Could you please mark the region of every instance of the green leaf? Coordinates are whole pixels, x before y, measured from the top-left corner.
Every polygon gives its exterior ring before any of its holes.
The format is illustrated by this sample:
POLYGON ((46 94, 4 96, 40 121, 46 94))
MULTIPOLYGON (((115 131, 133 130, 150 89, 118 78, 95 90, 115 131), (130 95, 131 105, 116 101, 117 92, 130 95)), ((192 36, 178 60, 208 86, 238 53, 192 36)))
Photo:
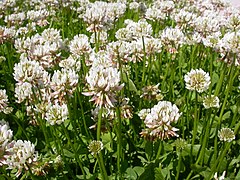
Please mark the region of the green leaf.
POLYGON ((123 73, 123 81, 128 84, 129 87, 129 91, 133 91, 137 93, 138 93, 138 91, 133 81, 128 77, 127 77, 126 73, 123 73))
POLYGON ((139 178, 139 180, 151 180, 149 179, 153 180, 155 177, 154 173, 155 175, 154 168, 157 166, 153 163, 148 164, 145 168, 145 171, 143 172, 139 178))
MULTIPOLYGON (((201 146, 199 143, 198 145, 194 145, 193 147, 193 151, 192 152, 193 156, 197 156, 199 150, 201 146)), ((185 151, 190 154, 191 150, 191 144, 189 144, 185 147, 187 148, 184 148, 183 153, 185 151)))
POLYGON ((144 168, 139 166, 137 166, 132 169, 137 173, 138 177, 144 172, 144 168))
POLYGON ((127 175, 128 179, 137 179, 137 175, 135 171, 130 167, 128 168, 127 168, 126 172, 128 176, 127 175))
MULTIPOLYGON (((113 152, 113 150, 111 146, 111 136, 110 132, 103 134, 102 139, 102 143, 103 141, 104 146, 109 152, 113 152)), ((113 138, 115 136, 113 132, 112 135, 113 138)))
POLYGON ((75 158, 75 157, 74 153, 73 153, 70 151, 66 149, 63 149, 64 155, 67 157, 71 158, 75 158))
POLYGON ((151 156, 152 158, 153 150, 153 146, 152 142, 148 141, 147 141, 145 145, 145 151, 148 159, 150 160, 151 156))
POLYGON ((211 82, 212 80, 212 85, 216 84, 219 80, 219 75, 218 74, 214 72, 212 75, 212 79, 211 82))
POLYGON ((161 168, 155 168, 155 180, 164 180, 165 178, 162 173, 161 170, 161 168))
POLYGON ((229 118, 230 118, 231 112, 232 111, 227 111, 222 117, 222 119, 223 121, 229 118))
POLYGON ((164 150, 167 151, 173 151, 173 145, 165 142, 163 142, 164 150))
POLYGON ((240 172, 239 170, 238 174, 237 174, 235 179, 240 179, 240 172))

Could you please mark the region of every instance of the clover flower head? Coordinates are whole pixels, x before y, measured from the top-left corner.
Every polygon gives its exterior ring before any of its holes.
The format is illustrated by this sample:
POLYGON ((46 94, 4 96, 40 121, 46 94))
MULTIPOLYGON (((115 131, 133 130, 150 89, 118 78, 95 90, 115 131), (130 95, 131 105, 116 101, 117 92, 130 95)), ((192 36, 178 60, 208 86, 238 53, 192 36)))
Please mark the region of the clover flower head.
POLYGON ((68 117, 68 108, 66 104, 58 105, 60 104, 54 104, 52 105, 50 104, 46 113, 46 117, 47 123, 48 121, 50 125, 57 125, 55 124, 59 125, 63 123, 68 117))
POLYGON ((163 95, 162 95, 160 90, 158 86, 160 85, 158 84, 156 85, 153 86, 153 85, 146 86, 142 88, 143 94, 139 97, 149 100, 156 99, 160 101, 161 100, 162 100, 163 95))
POLYGON ((176 149, 181 151, 182 150, 185 148, 186 148, 187 144, 186 140, 182 139, 183 138, 179 138, 175 140, 177 141, 174 142, 174 144, 176 147, 176 149))
POLYGON ((72 70, 70 69, 77 71, 75 72, 79 72, 81 68, 81 63, 82 62, 78 61, 78 57, 73 55, 70 55, 69 57, 65 59, 60 61, 59 66, 62 68, 69 70, 72 70))
POLYGON ((144 120, 146 117, 151 111, 150 109, 143 109, 139 111, 138 115, 140 118, 140 119, 144 120))
POLYGON ((92 140, 94 141, 91 141, 88 147, 90 153, 94 156, 95 156, 100 153, 100 152, 103 148, 103 143, 100 141, 92 140))
POLYGON ((207 90, 208 89, 211 82, 210 79, 209 73, 204 72, 202 69, 193 69, 185 75, 184 78, 186 84, 186 88, 189 90, 193 91, 195 90, 200 93, 207 90))
POLYGON ((218 175, 217 171, 214 175, 214 179, 217 180, 224 180, 225 179, 226 171, 224 171, 222 175, 219 177, 218 177, 217 173, 218 175))
POLYGON ((74 90, 75 90, 78 83, 78 79, 79 77, 75 70, 69 69, 62 69, 61 71, 57 70, 58 71, 54 71, 54 73, 51 79, 50 86, 53 91, 52 95, 61 102, 65 95, 71 96, 72 95, 74 90))
POLYGON ((29 141, 23 140, 25 141, 20 140, 16 141, 13 141, 7 145, 6 150, 7 153, 4 158, 5 158, 4 164, 8 165, 7 169, 18 169, 18 171, 16 175, 18 177, 21 173, 23 169, 28 170, 30 165, 37 161, 37 154, 35 151, 35 145, 33 144, 29 141))
POLYGON ((0 112, 4 111, 4 110, 8 105, 8 97, 6 93, 6 92, 5 88, 3 91, 1 88, 0 93, 0 112))
POLYGON ((7 122, 6 122, 2 120, 1 122, 0 120, 0 152, 2 148, 3 150, 7 144, 8 143, 10 142, 13 136, 13 132, 10 128, 7 122))
POLYGON ((116 92, 121 90, 124 84, 120 85, 119 86, 120 80, 120 72, 118 72, 117 68, 112 67, 108 67, 98 66, 97 67, 93 66, 94 67, 91 67, 89 72, 86 78, 89 88, 89 92, 84 92, 83 94, 87 96, 93 96, 90 101, 94 101, 96 105, 102 107, 102 106, 107 107, 114 107, 114 103, 117 102, 116 97, 115 99, 116 92))
POLYGON ((220 107, 219 102, 219 98, 216 96, 212 95, 210 96, 206 96, 203 100, 203 105, 206 109, 213 108, 211 107, 219 108, 220 107))
POLYGON ((33 88, 32 84, 27 82, 23 82, 25 83, 20 84, 22 83, 18 83, 16 84, 15 93, 15 97, 18 99, 16 100, 19 104, 20 103, 27 99, 27 100, 31 100, 31 97, 33 93, 32 87, 33 88))
POLYGON ((181 113, 179 113, 179 110, 176 105, 168 101, 159 101, 158 104, 151 108, 150 112, 146 117, 144 121, 145 125, 146 125, 146 129, 141 132, 140 134, 145 137, 151 140, 159 139, 163 140, 167 138, 167 139, 173 136, 177 136, 178 138, 178 134, 175 132, 179 130, 178 129, 174 127, 172 127, 171 123, 176 123, 181 115, 181 113))
POLYGON ((26 57, 22 55, 20 58, 20 62, 14 65, 14 71, 13 75, 15 80, 20 83, 28 82, 29 83, 41 86, 47 83, 48 81, 48 74, 40 64, 39 62, 32 60, 30 60, 26 57))
POLYGON ((89 40, 87 36, 88 35, 83 34, 79 34, 79 35, 74 36, 73 40, 71 41, 70 42, 69 48, 71 53, 76 56, 79 57, 80 55, 89 54, 92 50, 91 46, 90 45, 89 40))
POLYGON ((184 34, 183 34, 182 30, 181 30, 178 28, 172 28, 168 27, 163 30, 163 31, 160 35, 162 43, 166 45, 171 47, 173 43, 175 45, 174 47, 176 48, 181 45, 185 43, 186 39, 184 34))
POLYGON ((222 129, 218 131, 218 136, 221 141, 230 142, 234 140, 235 139, 235 135, 233 131, 229 128, 222 128, 222 129))

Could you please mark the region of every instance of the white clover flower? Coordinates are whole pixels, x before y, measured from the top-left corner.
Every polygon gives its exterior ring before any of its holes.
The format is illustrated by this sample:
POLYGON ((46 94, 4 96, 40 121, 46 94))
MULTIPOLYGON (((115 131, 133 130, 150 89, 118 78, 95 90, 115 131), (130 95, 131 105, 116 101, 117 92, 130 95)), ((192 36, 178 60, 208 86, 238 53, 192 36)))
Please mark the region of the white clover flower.
POLYGON ((174 47, 178 47, 186 42, 186 38, 182 31, 178 28, 174 28, 168 27, 167 28, 166 27, 160 35, 160 39, 161 37, 162 44, 164 44, 168 46, 170 45, 170 46, 174 45, 174 47))
POLYGON ((142 38, 137 39, 137 40, 132 42, 133 46, 134 44, 136 48, 136 52, 138 52, 140 54, 144 55, 144 51, 145 49, 145 53, 148 55, 156 53, 160 53, 162 50, 162 43, 160 39, 149 37, 150 38, 146 37, 144 39, 144 45, 143 42, 142 38))
POLYGON ((189 25, 189 22, 194 19, 196 18, 196 14, 195 14, 192 12, 190 12, 184 9, 178 9, 176 13, 175 12, 173 17, 176 22, 177 22, 178 26, 182 27, 182 26, 186 27, 185 26, 189 25))
POLYGON ((91 67, 87 76, 86 77, 87 82, 89 87, 89 92, 84 92, 83 94, 87 96, 93 96, 91 100, 89 101, 94 101, 96 105, 102 107, 103 105, 106 107, 114 107, 114 105, 113 105, 116 101, 115 96, 116 92, 121 90, 124 84, 120 85, 119 86, 120 80, 120 73, 117 69, 117 68, 112 67, 108 67, 104 68, 103 66, 96 66, 98 67, 92 66, 94 67, 91 67))
POLYGON ((146 117, 144 121, 145 124, 147 128, 143 130, 140 134, 145 137, 151 140, 159 139, 163 140, 167 138, 167 139, 173 136, 177 136, 178 138, 178 134, 175 132, 179 130, 178 129, 174 127, 172 127, 171 123, 176 123, 181 115, 181 113, 179 113, 179 110, 176 105, 171 103, 172 102, 164 101, 159 101, 158 104, 151 108, 150 112, 146 117))
POLYGON ((139 97, 142 98, 149 100, 156 99, 160 101, 163 98, 163 94, 162 96, 160 89, 159 88, 159 84, 155 85, 152 85, 146 86, 142 88, 142 95, 139 97), (160 97, 161 99, 159 99, 160 97))
POLYGON ((79 72, 81 67, 81 63, 79 60, 78 62, 78 58, 72 55, 71 54, 68 58, 60 61, 59 66, 65 69, 69 70, 71 69, 77 71, 75 72, 79 72))
POLYGON ((124 41, 118 41, 114 42, 108 43, 107 47, 107 51, 115 58, 113 59, 117 59, 119 56, 122 60, 123 61, 127 62, 132 60, 131 55, 134 52, 133 43, 128 42, 124 41))
POLYGON ((5 88, 4 90, 0 89, 0 112, 3 112, 4 110, 8 105, 8 97, 6 93, 6 92, 5 88))
POLYGON ((58 46, 56 47, 61 47, 63 42, 62 39, 61 35, 60 34, 60 30, 55 29, 51 28, 47 28, 49 29, 46 29, 42 32, 40 40, 40 44, 41 42, 44 43, 48 43, 50 44, 54 43, 58 46))
POLYGON ((112 25, 114 21, 115 21, 122 15, 123 15, 126 9, 126 5, 123 3, 108 3, 100 1, 97 1, 93 3, 89 3, 87 7, 86 6, 86 10, 83 14, 83 20, 90 26, 86 29, 91 32, 95 32, 104 30, 108 30, 112 25))
POLYGON ((13 136, 13 132, 10 128, 7 122, 6 122, 2 120, 0 122, 0 152, 1 150, 1 149, 5 149, 5 146, 11 141, 13 136))
POLYGON ((54 71, 54 73, 51 79, 50 86, 53 91, 54 91, 52 95, 56 98, 60 99, 64 98, 65 95, 69 95, 70 96, 72 95, 74 90, 75 90, 78 83, 78 79, 79 77, 77 73, 74 70, 70 69, 62 69, 61 71, 57 70, 58 71, 54 71))
POLYGON ((222 128, 222 129, 218 131, 218 136, 221 141, 230 142, 234 140, 235 139, 235 135, 233 131, 229 128, 222 128))
POLYGON ((60 104, 53 104, 55 105, 50 104, 47 109, 46 115, 46 119, 49 124, 52 125, 57 125, 55 124, 59 125, 63 123, 68 117, 68 108, 66 104, 58 105, 60 104))
POLYGON ((146 18, 147 19, 155 21, 158 20, 164 20, 166 18, 166 14, 163 12, 158 8, 154 7, 151 7, 147 9, 145 14, 146 18))
POLYGON ((122 28, 120 29, 115 33, 115 37, 119 40, 122 41, 131 41, 133 37, 133 32, 126 28, 122 28))
POLYGON ((91 141, 88 147, 90 153, 94 156, 95 156, 100 153, 100 152, 103 148, 103 143, 100 141, 92 140, 94 141, 91 141))
POLYGON ((46 9, 41 9, 39 10, 31 10, 27 11, 27 19, 31 20, 32 21, 37 21, 42 20, 46 18, 51 15, 50 11, 49 11, 46 9))
POLYGON ((138 115, 140 118, 140 119, 144 120, 146 117, 151 111, 150 109, 143 109, 139 111, 138 115))
POLYGON ((101 66, 105 68, 110 67, 117 67, 117 63, 114 61, 112 56, 113 56, 110 51, 107 51, 101 50, 96 53, 94 52, 91 53, 87 62, 87 65, 92 65, 92 67, 97 67, 101 66))
POLYGON ((208 96, 204 97, 203 102, 203 106, 207 109, 211 108, 212 107, 219 108, 220 107, 219 102, 219 98, 217 96, 211 95, 212 96, 208 96))
MULTIPOLYGON (((126 28, 125 29, 129 31, 127 36, 130 36, 131 35, 133 39, 135 39, 145 37, 150 37, 152 35, 153 31, 151 24, 148 23, 145 19, 141 19, 137 22, 135 22, 129 19, 127 19, 123 22, 126 24, 126 28)), ((131 40, 130 38, 129 40, 131 40)))
POLYGON ((33 84, 42 86, 43 85, 47 83, 49 78, 48 79, 48 74, 40 64, 39 62, 30 60, 23 56, 21 56, 21 59, 19 63, 15 64, 14 68, 14 72, 13 74, 14 78, 18 83, 22 83, 27 82, 33 84))
POLYGON ((7 107, 2 111, 6 114, 10 114, 13 110, 13 108, 11 107, 7 107))
POLYGON ((4 156, 5 159, 4 164, 8 166, 7 169, 18 169, 18 171, 16 175, 18 177, 21 173, 23 169, 28 170, 28 166, 37 161, 37 155, 35 151, 35 145, 33 144, 29 141, 23 140, 25 141, 20 140, 16 141, 13 141, 7 145, 6 150, 7 154, 5 155, 4 156))
POLYGON ((213 47, 213 48, 217 47, 218 41, 220 40, 221 32, 214 32, 207 36, 202 38, 202 43, 207 47, 213 47))
POLYGON ((70 41, 69 47, 70 51, 73 55, 78 57, 78 56, 86 54, 89 54, 92 50, 92 49, 89 42, 88 37, 84 34, 80 34, 75 36, 74 37, 72 41, 70 41))
POLYGON ((207 90, 208 89, 211 82, 210 79, 209 73, 204 72, 201 68, 199 69, 193 69, 184 76, 184 79, 186 84, 186 88, 189 90, 193 91, 195 90, 200 93, 207 90))
POLYGON ((61 53, 59 51, 65 48, 64 43, 61 37, 60 32, 61 31, 52 28, 48 28, 43 31, 41 35, 39 34, 35 34, 34 36, 25 38, 17 39, 15 42, 15 47, 19 53, 24 53, 26 57, 30 58, 31 60, 35 60, 39 62, 44 68, 51 68, 56 64, 57 64, 60 58, 61 53))
POLYGON ((225 51, 229 52, 238 53, 240 51, 239 46, 240 42, 239 38, 240 34, 240 31, 236 31, 238 32, 228 32, 225 34, 224 35, 222 39, 220 40, 218 45, 221 50, 227 52, 225 51))
POLYGON ((170 13, 174 8, 174 6, 175 6, 173 1, 165 0, 167 1, 154 1, 152 5, 152 6, 147 9, 145 14, 146 18, 146 19, 155 20, 153 21, 160 20, 164 20, 168 17, 170 13))
POLYGON ((15 89, 15 97, 17 98, 17 102, 20 103, 27 99, 27 100, 31 100, 31 98, 33 94, 33 88, 32 90, 33 86, 30 83, 26 82, 22 83, 17 83, 15 89))
POLYGON ((217 180, 224 180, 225 179, 226 171, 224 171, 222 175, 219 177, 218 177, 217 173, 218 175, 217 171, 214 175, 214 179, 217 180))
POLYGON ((9 28, 0 26, 0 44, 4 43, 4 42, 9 40, 10 39, 11 39, 15 36, 16 32, 17 31, 13 28, 15 27, 11 27, 9 28))
POLYGON ((141 5, 137 2, 131 2, 129 5, 129 9, 132 10, 137 11, 140 6, 141 5))
POLYGON ((23 12, 19 12, 21 13, 16 13, 15 15, 15 13, 5 16, 4 22, 5 21, 7 23, 14 24, 18 24, 16 23, 22 24, 26 17, 25 13, 23 12))

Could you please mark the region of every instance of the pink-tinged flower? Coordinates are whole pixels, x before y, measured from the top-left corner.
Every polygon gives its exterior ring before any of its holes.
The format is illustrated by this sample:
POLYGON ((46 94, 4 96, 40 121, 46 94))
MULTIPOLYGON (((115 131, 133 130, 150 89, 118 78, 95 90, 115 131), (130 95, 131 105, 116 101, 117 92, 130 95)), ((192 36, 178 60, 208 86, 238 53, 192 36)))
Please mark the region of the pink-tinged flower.
POLYGON ((176 123, 181 115, 181 113, 179 113, 179 110, 176 105, 171 103, 172 102, 165 101, 161 101, 156 105, 155 105, 145 117, 144 124, 145 122, 146 128, 140 134, 148 139, 152 140, 159 139, 163 140, 167 138, 167 139, 173 136, 177 136, 178 138, 178 134, 175 132, 179 130, 178 129, 174 127, 172 127, 171 123, 176 123))
POLYGON ((13 141, 7 145, 4 157, 5 160, 1 163, 8 166, 7 169, 16 169, 18 170, 16 174, 17 177, 21 174, 24 169, 27 170, 29 170, 29 166, 35 162, 37 161, 37 154, 35 151, 35 145, 33 144, 29 141, 23 140, 25 141, 20 140, 16 141, 13 141))
POLYGON ((120 81, 120 72, 118 72, 117 68, 112 67, 108 67, 104 68, 103 66, 96 66, 98 67, 92 66, 94 67, 91 67, 89 72, 86 78, 89 88, 89 92, 84 92, 83 94, 87 96, 93 96, 90 100, 90 101, 94 101, 96 105, 102 107, 102 106, 109 107, 114 107, 114 103, 117 101, 115 97, 116 96, 116 92, 120 91, 123 87, 123 84, 119 85, 120 81))
POLYGON ((61 102, 64 98, 66 95, 71 96, 76 88, 78 81, 79 76, 78 75, 74 70, 70 69, 62 69, 61 71, 57 70, 58 71, 54 71, 54 73, 51 79, 50 86, 53 91, 52 95, 57 101, 61 102))

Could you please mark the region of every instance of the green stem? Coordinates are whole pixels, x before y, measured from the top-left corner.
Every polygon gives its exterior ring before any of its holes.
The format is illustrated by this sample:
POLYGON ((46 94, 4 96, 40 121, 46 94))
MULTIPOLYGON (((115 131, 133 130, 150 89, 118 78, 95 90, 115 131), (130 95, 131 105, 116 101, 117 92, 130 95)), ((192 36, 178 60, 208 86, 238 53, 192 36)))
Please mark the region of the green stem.
POLYGON ((100 168, 100 170, 104 180, 108 180, 108 177, 106 169, 104 165, 102 154, 101 152, 100 152, 97 158, 100 168))
MULTIPOLYGON (((226 105, 228 98, 228 96, 232 88, 233 81, 235 76, 234 75, 234 65, 232 65, 230 71, 229 69, 230 75, 230 76, 228 80, 228 83, 226 87, 225 96, 222 107, 221 108, 220 114, 218 120, 218 122, 215 135, 214 146, 214 156, 212 156, 216 159, 220 159, 216 157, 218 156, 217 155, 218 151, 217 152, 218 147, 217 147, 218 145, 217 140, 218 136, 217 136, 219 128, 220 130, 221 124, 221 123, 225 109, 226 109, 226 105)), ((222 73, 221 76, 223 75, 222 73)), ((220 78, 221 80, 221 77, 220 78)))
POLYGON ((78 101, 80 105, 81 113, 81 117, 83 121, 84 128, 88 138, 89 136, 90 138, 90 132, 89 134, 88 128, 86 122, 85 115, 84 114, 84 110, 83 106, 82 99, 80 96, 81 92, 80 94, 81 91, 79 89, 79 92, 77 96, 78 96, 78 101))
POLYGON ((220 67, 221 71, 221 72, 219 80, 217 83, 216 89, 214 95, 217 96, 218 96, 219 93, 222 87, 223 82, 225 75, 226 67, 224 63, 223 62, 221 69, 220 67))
POLYGON ((122 139, 121 135, 122 137, 121 130, 122 132, 121 128, 122 130, 121 114, 119 106, 118 108, 117 106, 116 111, 118 122, 118 127, 116 128, 117 132, 117 138, 118 142, 117 147, 117 164, 118 172, 120 176, 120 179, 122 179, 121 167, 122 155, 122 139))
POLYGON ((228 96, 231 90, 233 82, 234 69, 235 69, 232 64, 230 71, 230 76, 227 87, 225 88, 227 88, 224 94, 225 94, 224 102, 223 103, 220 114, 218 121, 218 125, 220 126, 224 111, 225 111, 225 107, 227 102, 228 96))
POLYGON ((161 153, 163 146, 163 141, 160 141, 158 151, 156 156, 156 160, 160 158, 161 153))
POLYGON ((201 166, 204 160, 204 157, 205 151, 209 137, 210 130, 211 128, 210 129, 211 119, 210 121, 211 112, 213 111, 209 110, 207 114, 207 119, 206 117, 207 122, 206 126, 204 135, 202 145, 200 151, 200 155, 199 155, 197 160, 196 163, 197 165, 200 161, 201 166))
POLYGON ((101 132, 102 120, 103 109, 101 106, 98 113, 97 131, 97 141, 100 141, 101 132))
POLYGON ((233 142, 225 142, 228 144, 225 144, 223 151, 222 150, 220 155, 216 160, 212 168, 211 167, 211 172, 208 178, 206 179, 211 179, 213 174, 219 170, 217 169, 219 169, 224 158, 230 147, 232 143, 233 142))
POLYGON ((86 174, 84 169, 83 166, 81 159, 79 157, 78 152, 77 152, 75 147, 73 143, 72 145, 72 142, 68 132, 65 126, 62 124, 62 128, 66 137, 67 137, 68 143, 71 147, 74 152, 74 153, 76 160, 77 161, 80 168, 83 174, 85 180, 86 177, 86 174))
POLYGON ((74 175, 71 168, 70 167, 68 162, 67 162, 63 149, 65 148, 61 147, 61 145, 62 143, 56 130, 55 127, 50 126, 50 128, 52 135, 56 140, 56 142, 54 139, 54 143, 58 154, 61 155, 61 156, 63 159, 64 164, 68 167, 67 168, 68 172, 72 175, 70 176, 75 179, 74 176, 74 175))
POLYGON ((198 94, 199 93, 195 92, 195 104, 194 111, 195 109, 194 114, 194 123, 193 136, 191 146, 191 153, 190 151, 191 162, 193 162, 193 153, 192 155, 193 151, 193 148, 195 141, 197 133, 198 123, 198 94))
POLYGON ((177 172, 176 179, 179 179, 180 170, 181 168, 182 159, 181 150, 179 153, 179 156, 177 168, 177 172))
MULTIPOLYGON (((97 131, 97 141, 100 141, 101 131, 102 119, 103 109, 104 108, 100 107, 98 115, 97 131)), ((109 178, 108 177, 108 176, 105 168, 103 159, 102 154, 100 151, 99 155, 98 160, 100 168, 102 175, 104 178, 104 180, 109 178)))

